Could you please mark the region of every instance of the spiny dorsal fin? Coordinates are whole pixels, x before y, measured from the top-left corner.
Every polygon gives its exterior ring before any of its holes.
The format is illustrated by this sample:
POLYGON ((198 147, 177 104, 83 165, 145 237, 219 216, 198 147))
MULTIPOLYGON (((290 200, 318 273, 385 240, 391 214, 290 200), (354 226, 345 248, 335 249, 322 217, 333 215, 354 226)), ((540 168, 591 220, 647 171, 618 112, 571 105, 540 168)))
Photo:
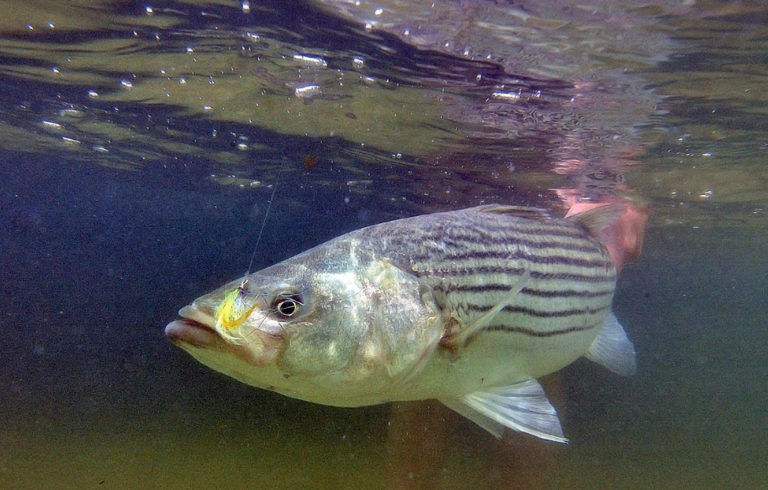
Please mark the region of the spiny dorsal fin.
POLYGON ((613 203, 607 205, 585 211, 569 217, 568 219, 574 220, 581 224, 592 236, 598 236, 604 229, 613 224, 625 213, 626 207, 620 203, 613 203))
POLYGON ((467 209, 467 211, 476 212, 502 214, 523 218, 532 219, 552 219, 552 215, 546 210, 542 208, 529 207, 498 204, 488 204, 467 209))

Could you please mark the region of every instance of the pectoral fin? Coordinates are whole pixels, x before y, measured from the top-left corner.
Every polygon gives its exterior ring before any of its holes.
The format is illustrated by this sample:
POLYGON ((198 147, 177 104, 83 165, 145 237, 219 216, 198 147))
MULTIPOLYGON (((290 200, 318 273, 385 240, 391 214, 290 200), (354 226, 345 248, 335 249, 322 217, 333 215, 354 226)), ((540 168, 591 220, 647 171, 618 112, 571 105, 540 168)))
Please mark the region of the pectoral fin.
POLYGON ((615 373, 626 376, 635 374, 636 370, 636 364, 634 347, 620 324, 613 313, 609 313, 604 323, 600 332, 591 345, 585 356, 589 359, 605 367, 615 373))
POLYGON ((530 276, 530 271, 526 268, 514 286, 508 294, 507 300, 497 304, 479 317, 473 319, 471 323, 463 327, 455 336, 455 344, 460 346, 465 344, 470 338, 478 333, 487 326, 494 317, 502 310, 511 303, 513 299, 525 286, 530 276))
POLYGON ((504 426, 548 440, 558 442, 568 442, 563 434, 556 411, 548 401, 542 388, 534 378, 513 385, 495 388, 466 395, 458 399, 441 400, 445 405, 476 423, 498 438, 502 437, 504 426))

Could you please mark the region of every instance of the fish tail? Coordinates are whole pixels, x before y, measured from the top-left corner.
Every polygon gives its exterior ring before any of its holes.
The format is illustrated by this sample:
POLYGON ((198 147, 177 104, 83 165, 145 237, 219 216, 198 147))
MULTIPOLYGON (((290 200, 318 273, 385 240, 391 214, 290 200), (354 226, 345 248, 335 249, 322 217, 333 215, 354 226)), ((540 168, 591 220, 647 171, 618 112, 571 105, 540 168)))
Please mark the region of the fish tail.
POLYGON ((644 233, 650 210, 625 200, 612 203, 580 203, 573 205, 566 216, 579 222, 596 238, 602 243, 609 253, 613 263, 617 270, 621 269, 624 264, 637 260, 641 253, 644 237, 644 233))

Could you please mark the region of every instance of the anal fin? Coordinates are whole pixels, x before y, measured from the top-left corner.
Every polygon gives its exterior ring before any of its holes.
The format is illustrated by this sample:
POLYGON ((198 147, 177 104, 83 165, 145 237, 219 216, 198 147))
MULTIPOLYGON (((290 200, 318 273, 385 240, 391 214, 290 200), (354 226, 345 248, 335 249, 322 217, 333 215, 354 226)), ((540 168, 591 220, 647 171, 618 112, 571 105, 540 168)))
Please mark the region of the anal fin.
POLYGON ((504 427, 527 433, 543 439, 562 443, 566 442, 556 411, 549 402, 539 383, 534 378, 511 385, 472 393, 457 399, 441 400, 445 405, 476 423, 498 438, 502 436, 504 427))

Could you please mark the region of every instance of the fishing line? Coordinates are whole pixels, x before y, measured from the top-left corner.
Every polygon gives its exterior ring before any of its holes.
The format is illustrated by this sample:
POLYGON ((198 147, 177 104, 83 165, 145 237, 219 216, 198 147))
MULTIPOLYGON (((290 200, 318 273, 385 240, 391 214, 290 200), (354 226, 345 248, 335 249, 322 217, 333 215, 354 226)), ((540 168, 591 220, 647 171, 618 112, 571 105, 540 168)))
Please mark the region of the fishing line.
POLYGON ((216 329, 228 340, 235 343, 240 343, 235 334, 231 334, 227 331, 238 328, 238 335, 240 332, 240 325, 245 322, 252 312, 259 306, 259 302, 255 302, 242 314, 235 318, 231 318, 237 313, 234 310, 236 302, 241 299, 246 287, 248 283, 248 279, 258 247, 260 243, 276 192, 278 185, 278 181, 274 185, 265 213, 250 260, 248 268, 239 286, 233 291, 226 295, 217 309, 215 317, 216 319, 216 329))
POLYGON ((248 268, 242 283, 241 283, 240 287, 241 291, 247 282, 247 276, 250 274, 255 256, 258 250, 258 247, 263 234, 264 229, 270 213, 272 203, 274 199, 279 182, 275 182, 268 204, 257 238, 256 244, 255 244, 253 252, 250 259, 248 268))

